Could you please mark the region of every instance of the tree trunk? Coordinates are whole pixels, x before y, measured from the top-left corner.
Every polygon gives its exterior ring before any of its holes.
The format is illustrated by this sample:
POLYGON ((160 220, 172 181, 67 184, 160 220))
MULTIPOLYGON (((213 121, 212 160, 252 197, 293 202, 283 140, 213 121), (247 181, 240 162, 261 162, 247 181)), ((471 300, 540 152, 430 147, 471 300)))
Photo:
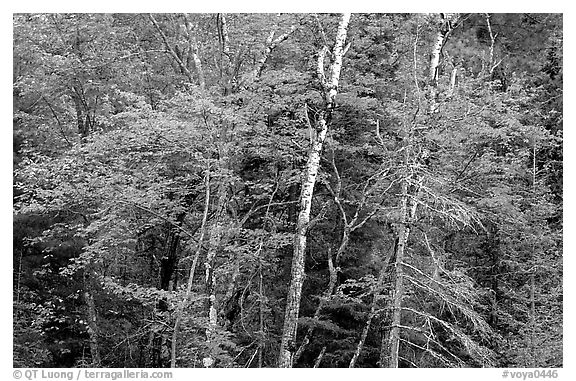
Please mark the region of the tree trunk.
POLYGON ((403 264, 411 228, 411 224, 415 217, 418 203, 414 200, 417 194, 410 195, 409 178, 414 175, 411 167, 410 148, 412 144, 411 128, 405 123, 403 134, 403 163, 403 168, 401 176, 400 220, 398 226, 398 239, 396 247, 395 260, 395 284, 392 299, 392 320, 390 326, 389 345, 383 340, 387 337, 384 334, 381 348, 380 367, 398 368, 399 362, 400 330, 402 312, 402 302, 405 294, 405 290, 403 272, 403 264))
POLYGON ((358 360, 363 348, 366 339, 371 326, 372 321, 376 314, 377 302, 378 296, 376 293, 373 295, 373 299, 371 307, 368 318, 362 332, 355 352, 349 364, 349 368, 354 368, 358 360))
MULTIPOLYGON (((205 264, 205 292, 207 296, 208 325, 206 331, 206 342, 209 343, 214 340, 217 326, 217 320, 218 316, 217 309, 216 291, 215 260, 217 254, 221 247, 225 226, 222 220, 225 209, 226 200, 228 193, 225 184, 220 184, 218 194, 219 192, 216 209, 215 221, 210 231, 209 246, 205 264)), ((211 359, 211 354, 208 355, 211 359)), ((211 364, 215 363, 212 360, 211 364)))
POLYGON ((232 54, 230 50, 230 44, 227 20, 225 13, 220 13, 217 17, 217 26, 221 47, 221 57, 220 62, 221 76, 220 74, 221 83, 223 87, 225 96, 230 94, 234 91, 236 79, 233 73, 233 63, 232 54))
POLYGON ((395 284, 393 296, 393 306, 391 328, 389 342, 390 353, 388 366, 391 368, 398 368, 398 358, 400 335, 400 331, 399 327, 401 323, 402 300, 404 295, 403 272, 402 263, 409 234, 409 228, 407 224, 408 204, 408 190, 407 181, 404 179, 402 186, 402 198, 401 205, 402 221, 400 225, 400 231, 398 239, 398 244, 396 252, 395 271, 395 284))
POLYGON ((204 90, 206 86, 205 81, 205 77, 203 68, 199 53, 199 49, 197 40, 195 35, 188 19, 188 14, 184 14, 183 17, 186 29, 187 37, 192 57, 198 78, 199 86, 201 90, 204 90))
POLYGON ((240 275, 241 255, 240 253, 234 252, 229 258, 230 262, 232 262, 232 274, 229 281, 227 290, 221 302, 220 301, 219 315, 221 322, 224 321, 223 325, 224 329, 228 329, 234 322, 234 316, 229 314, 231 308, 236 304, 237 298, 235 298, 238 280, 240 275))
POLYGON ((499 286, 500 256, 500 247, 498 226, 488 221, 487 226, 488 235, 487 236, 487 250, 490 256, 490 280, 492 295, 491 309, 489 322, 492 327, 496 328, 498 324, 498 302, 499 304, 501 294, 499 286))
POLYGON ((206 232, 206 228, 210 202, 210 172, 207 168, 205 175, 205 201, 203 215, 200 230, 200 235, 197 248, 193 260, 189 273, 185 297, 179 305, 176 314, 172 338, 171 349, 171 368, 175 368, 176 364, 177 352, 176 353, 179 326, 182 318, 183 312, 189 300, 191 293, 196 266, 202 249, 202 245, 206 232))
POLYGON ((97 315, 95 303, 92 293, 92 278, 87 274, 90 270, 86 268, 84 278, 85 288, 84 297, 87 307, 88 324, 87 327, 90 343, 90 349, 92 360, 92 367, 101 367, 101 361, 99 341, 99 330, 97 322, 97 315))
POLYGON ((274 38, 277 27, 274 28, 270 33, 266 41, 266 46, 264 51, 259 59, 256 64, 253 71, 252 76, 255 81, 259 79, 264 68, 266 62, 271 53, 276 47, 279 44, 285 40, 296 30, 296 26, 294 24, 288 32, 274 38))
MULTIPOLYGON (((339 283, 338 276, 341 263, 341 259, 347 248, 350 238, 350 234, 362 226, 375 214, 375 210, 367 215, 358 223, 359 215, 365 204, 368 193, 369 180, 365 185, 363 192, 362 199, 356 209, 353 218, 349 221, 340 199, 340 193, 342 186, 340 175, 334 162, 334 154, 332 162, 337 180, 336 190, 333 190, 328 184, 328 188, 337 205, 341 215, 341 220, 344 225, 341 242, 335 257, 335 267, 332 261, 331 252, 328 253, 328 265, 330 277, 328 286, 323 297, 320 301, 313 316, 314 322, 318 321, 322 310, 326 302, 335 291, 339 283)), ((293 358, 293 363, 296 363, 302 354, 305 348, 308 344, 315 328, 314 324, 309 327, 301 344, 293 358)))
MULTIPOLYGON (((262 263, 262 259, 260 255, 258 257, 259 293, 259 330, 258 353, 258 368, 262 368, 263 364, 263 357, 265 346, 265 331, 264 318, 265 320, 264 311, 264 296, 262 263)), ((262 241, 260 244, 262 245, 262 241)))
POLYGON ((402 301, 404 294, 402 260, 404 256, 404 251, 408 234, 408 228, 404 225, 401 229, 401 233, 399 239, 399 243, 396 255, 396 261, 395 265, 396 269, 395 274, 395 285, 393 297, 393 307, 391 328, 390 335, 390 347, 389 368, 398 368, 398 358, 400 335, 399 326, 401 322, 401 317, 402 301))
MULTIPOLYGON (((164 256, 161 258, 160 281, 160 289, 167 291, 169 290, 172 279, 179 262, 178 253, 178 248, 180 240, 180 232, 174 227, 169 225, 168 230, 164 256)), ((181 227, 186 215, 185 213, 179 213, 176 218, 176 225, 181 227)))
POLYGON ((292 355, 295 345, 302 287, 304 279, 304 272, 306 241, 306 237, 310 215, 313 193, 319 168, 321 153, 328 129, 328 122, 334 106, 334 102, 337 91, 341 68, 348 25, 351 14, 343 14, 339 25, 333 52, 334 60, 331 66, 330 81, 326 81, 324 70, 324 57, 328 50, 325 45, 318 56, 318 73, 324 90, 326 102, 325 109, 319 115, 316 124, 316 137, 310 149, 301 191, 300 202, 300 208, 294 240, 294 251, 292 263, 291 280, 288 293, 279 359, 278 363, 279 367, 292 367, 292 355))
POLYGON ((324 346, 321 350, 320 354, 319 355, 316 360, 313 368, 317 368, 319 367, 324 355, 326 350, 326 346, 324 346))
POLYGON ((304 278, 304 271, 307 229, 310 218, 310 214, 313 191, 318 171, 322 147, 327 131, 326 120, 321 120, 319 132, 310 153, 306 168, 306 174, 302 188, 300 206, 300 211, 297 222, 296 232, 294 240, 294 251, 292 263, 291 278, 287 301, 279 362, 280 367, 292 367, 292 353, 295 343, 301 295, 304 278))
MULTIPOLYGON (((536 241, 537 238, 535 233, 532 239, 531 265, 530 278, 530 327, 531 325, 530 335, 531 368, 537 367, 536 346, 535 340, 536 336, 536 318, 535 295, 536 284, 535 281, 536 258, 537 254, 536 241)), ((536 198, 536 137, 533 138, 532 161, 532 189, 533 203, 535 206, 537 201, 536 198)), ((536 225, 536 218, 532 223, 536 225)))
POLYGON ((83 101, 81 98, 81 92, 82 91, 73 86, 74 93, 72 97, 74 101, 76 114, 78 132, 81 137, 87 137, 90 132, 90 122, 87 110, 83 101))
POLYGON ((490 19, 491 17, 489 13, 485 13, 485 18, 490 39, 489 55, 488 60, 488 65, 487 67, 489 76, 493 74, 495 69, 499 66, 502 60, 495 62, 494 55, 494 51, 495 43, 497 35, 498 34, 494 35, 491 25, 490 19))
POLYGON ((191 83, 193 83, 194 79, 192 74, 186 65, 181 59, 173 47, 169 42, 167 37, 164 33, 160 27, 158 23, 152 14, 148 14, 151 21, 160 35, 166 48, 170 54, 176 62, 181 70, 186 76, 191 83))
POLYGON ((292 361, 294 363, 296 363, 304 351, 309 342, 315 327, 314 324, 319 320, 321 312, 326 302, 334 292, 337 282, 337 278, 338 274, 336 269, 333 264, 331 256, 331 252, 329 249, 328 254, 329 282, 328 286, 324 294, 321 298, 319 303, 315 311, 313 318, 314 323, 310 325, 302 342, 300 346, 294 355, 292 361))
MULTIPOLYGON (((409 207, 409 196, 407 192, 407 186, 402 185, 402 191, 403 195, 401 203, 403 221, 401 222, 396 253, 395 268, 395 285, 393 295, 392 319, 389 339, 389 353, 387 365, 391 368, 397 368, 399 364, 400 329, 402 312, 402 304, 405 293, 405 290, 402 265, 405 257, 408 241, 411 229, 410 225, 415 216, 417 204, 414 201, 409 207)), ((382 348, 380 367, 386 366, 385 358, 383 354, 386 348, 382 348)), ((382 346, 385 347, 385 342, 382 346)))
POLYGON ((440 21, 438 30, 436 34, 436 38, 430 54, 429 73, 429 95, 430 101, 428 113, 434 113, 438 111, 437 105, 438 97, 438 87, 439 73, 442 51, 443 47, 447 40, 449 35, 458 19, 458 15, 440 14, 440 21))
POLYGON ((218 223, 213 226, 209 241, 209 245, 210 245, 205 264, 205 275, 206 273, 205 282, 206 294, 208 297, 208 312, 209 320, 207 332, 207 340, 210 341, 216 328, 217 321, 216 300, 215 294, 216 282, 214 271, 215 259, 220 243, 223 226, 218 223))
POLYGON ((454 92, 457 82, 458 66, 454 65, 451 72, 450 80, 450 84, 449 89, 447 95, 447 97, 452 97, 454 93, 454 92))

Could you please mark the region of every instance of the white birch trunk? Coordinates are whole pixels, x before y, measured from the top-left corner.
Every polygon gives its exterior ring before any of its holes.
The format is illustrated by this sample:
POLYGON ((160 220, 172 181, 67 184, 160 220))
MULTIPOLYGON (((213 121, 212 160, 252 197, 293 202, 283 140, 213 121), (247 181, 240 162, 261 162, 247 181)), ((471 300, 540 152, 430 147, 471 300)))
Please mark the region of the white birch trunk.
POLYGON ((274 37, 275 33, 275 29, 271 31, 271 32, 266 41, 266 46, 264 51, 262 55, 257 62, 255 66, 251 77, 255 80, 259 79, 266 63, 269 57, 272 52, 279 44, 285 40, 296 30, 296 26, 292 25, 289 31, 275 38, 274 37))
POLYGON ((459 66, 453 66, 453 68, 451 72, 450 83, 450 85, 447 93, 447 97, 449 97, 449 98, 453 96, 457 81, 458 67, 459 66))
POLYGON ((224 94, 228 95, 232 92, 234 88, 234 84, 236 80, 233 74, 233 61, 230 50, 230 42, 229 37, 227 20, 226 15, 223 13, 219 15, 220 24, 219 26, 219 30, 221 41, 221 48, 222 54, 224 58, 221 62, 222 72, 224 76, 221 80, 223 81, 224 90, 224 94))
POLYGON ((441 13, 441 22, 437 31, 435 41, 430 53, 429 74, 429 94, 430 102, 428 110, 429 113, 437 112, 438 107, 437 103, 438 95, 438 91, 439 71, 442 54, 442 50, 447 40, 450 33, 453 29, 453 23, 455 24, 458 19, 458 15, 454 13, 451 17, 441 13))
POLYGON ((294 250, 291 273, 291 281, 288 292, 283 331, 278 363, 279 367, 292 367, 292 356, 295 346, 302 287, 305 275, 304 271, 306 243, 306 236, 310 219, 310 214, 313 194, 318 172, 322 150, 329 126, 327 121, 333 108, 342 65, 342 61, 350 14, 343 14, 338 29, 335 46, 333 52, 334 59, 331 66, 330 81, 325 81, 324 68, 324 56, 328 49, 324 46, 318 58, 318 73, 323 86, 326 103, 325 110, 319 114, 316 124, 316 136, 310 149, 301 191, 300 202, 300 207, 294 240, 294 250))
POLYGON ((198 78, 199 86, 201 90, 205 90, 205 77, 203 68, 201 60, 199 54, 199 50, 198 43, 194 34, 192 28, 188 19, 188 14, 183 14, 186 29, 187 37, 189 44, 192 57, 198 78))
POLYGON ((436 39, 431 51, 431 55, 429 67, 429 79, 432 84, 437 85, 439 73, 438 73, 440 61, 442 48, 444 44, 446 35, 446 31, 442 30, 439 30, 436 35, 436 39))

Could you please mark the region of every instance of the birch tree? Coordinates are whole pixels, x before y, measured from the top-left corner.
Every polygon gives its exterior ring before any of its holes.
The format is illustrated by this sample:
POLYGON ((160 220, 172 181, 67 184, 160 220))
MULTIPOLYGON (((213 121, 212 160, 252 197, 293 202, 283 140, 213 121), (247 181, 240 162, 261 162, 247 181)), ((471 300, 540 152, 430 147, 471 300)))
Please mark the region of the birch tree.
MULTIPOLYGON (((428 68, 429 94, 429 113, 433 113, 437 112, 438 84, 440 73, 440 65, 444 47, 451 33, 458 25, 461 19, 460 14, 441 13, 437 22, 437 29, 435 37, 435 40, 430 53, 430 60, 428 68)), ((455 82, 456 69, 454 67, 454 80, 455 82)))
POLYGON ((269 57, 273 51, 277 46, 288 38, 296 29, 296 25, 292 25, 288 31, 284 33, 277 35, 278 25, 274 25, 267 38, 265 42, 265 47, 260 57, 257 61, 254 67, 253 71, 251 75, 252 79, 257 80, 259 79, 261 75, 267 61, 269 57))
POLYGON ((287 368, 292 367, 292 357, 295 346, 301 295, 305 274, 304 266, 305 262, 306 240, 310 220, 311 204, 320 164, 320 159, 329 127, 330 119, 335 103, 344 55, 347 49, 346 42, 349 21, 352 14, 347 13, 342 15, 337 31, 335 44, 332 50, 332 62, 329 68, 328 75, 325 71, 325 58, 331 50, 327 45, 322 46, 318 53, 316 73, 320 82, 324 98, 324 109, 320 111, 315 122, 315 137, 309 150, 307 163, 305 169, 300 198, 299 212, 294 239, 294 247, 291 272, 291 279, 287 299, 278 366, 287 368))
MULTIPOLYGON (((203 90, 206 84, 204 72, 200 58, 198 44, 193 30, 187 14, 183 14, 182 17, 184 24, 184 31, 189 45, 188 47, 189 53, 193 60, 198 80, 199 87, 203 90)), ((149 14, 149 18, 157 31, 160 35, 167 51, 177 64, 183 74, 185 74, 191 84, 192 83, 196 82, 193 75, 188 66, 187 61, 179 52, 176 45, 170 43, 168 38, 160 26, 153 14, 149 14)))

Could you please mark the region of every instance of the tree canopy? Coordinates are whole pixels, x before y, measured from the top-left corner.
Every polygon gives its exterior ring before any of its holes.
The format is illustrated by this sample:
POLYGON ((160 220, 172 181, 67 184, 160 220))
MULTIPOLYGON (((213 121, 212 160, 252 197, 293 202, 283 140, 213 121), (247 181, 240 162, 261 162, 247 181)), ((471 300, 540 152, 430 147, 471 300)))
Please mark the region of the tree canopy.
POLYGON ((13 245, 14 367, 561 367, 563 314, 562 225, 563 22, 560 14, 14 14, 13 19, 13 245))

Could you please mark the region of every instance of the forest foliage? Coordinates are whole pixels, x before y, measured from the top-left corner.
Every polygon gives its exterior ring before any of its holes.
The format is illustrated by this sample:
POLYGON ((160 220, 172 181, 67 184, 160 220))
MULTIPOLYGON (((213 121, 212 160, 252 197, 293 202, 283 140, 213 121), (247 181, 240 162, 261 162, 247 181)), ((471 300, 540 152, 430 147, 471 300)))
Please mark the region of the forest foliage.
POLYGON ((45 367, 557 367, 562 367, 562 172, 563 22, 559 14, 352 14, 349 23, 339 14, 18 14, 13 17, 13 100, 14 228, 13 247, 14 367, 45 367), (302 226, 303 187, 314 169, 309 220, 302 226), (294 259, 301 229, 304 239, 302 267, 294 259), (296 335, 286 335, 289 315, 295 318, 296 335), (302 272, 301 295, 294 290, 297 270, 302 272), (317 169, 311 158, 319 147, 317 169))

